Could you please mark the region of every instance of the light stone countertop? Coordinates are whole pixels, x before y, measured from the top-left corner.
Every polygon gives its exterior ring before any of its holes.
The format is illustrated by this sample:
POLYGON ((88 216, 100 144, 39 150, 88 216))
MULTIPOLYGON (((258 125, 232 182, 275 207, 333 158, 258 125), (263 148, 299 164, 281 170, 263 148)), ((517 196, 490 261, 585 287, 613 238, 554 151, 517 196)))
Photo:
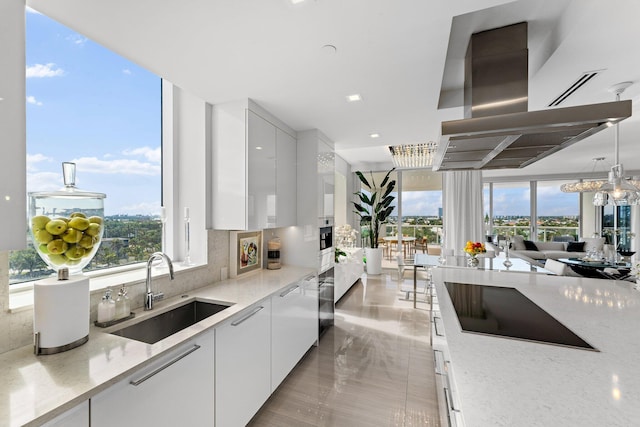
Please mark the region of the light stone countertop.
POLYGON ((279 270, 261 270, 191 291, 184 298, 179 296, 155 303, 152 311, 135 310, 136 318, 105 329, 91 326, 89 342, 70 351, 53 355, 35 356, 31 345, 0 355, 0 426, 33 426, 40 425, 100 392, 193 337, 214 327, 245 308, 266 298, 309 274, 316 273, 313 269, 286 266, 279 270), (152 345, 113 335, 108 333, 170 309, 193 299, 206 301, 234 303, 231 307, 152 345))
POLYGON ((462 413, 466 426, 631 426, 640 423, 640 293, 628 282, 531 274, 436 268, 433 272, 446 339, 462 413), (514 287, 555 318, 598 350, 592 351, 479 334, 462 332, 443 281, 514 287))

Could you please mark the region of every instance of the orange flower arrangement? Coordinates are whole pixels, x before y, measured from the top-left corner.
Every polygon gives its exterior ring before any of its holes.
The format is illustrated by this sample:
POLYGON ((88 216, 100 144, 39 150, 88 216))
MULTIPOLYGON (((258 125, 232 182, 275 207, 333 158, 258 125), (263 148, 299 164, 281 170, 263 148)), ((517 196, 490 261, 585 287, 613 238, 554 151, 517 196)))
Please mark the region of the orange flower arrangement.
POLYGON ((465 252, 472 256, 475 256, 480 253, 485 253, 486 249, 484 244, 480 242, 475 242, 467 241, 466 245, 464 249, 465 252))

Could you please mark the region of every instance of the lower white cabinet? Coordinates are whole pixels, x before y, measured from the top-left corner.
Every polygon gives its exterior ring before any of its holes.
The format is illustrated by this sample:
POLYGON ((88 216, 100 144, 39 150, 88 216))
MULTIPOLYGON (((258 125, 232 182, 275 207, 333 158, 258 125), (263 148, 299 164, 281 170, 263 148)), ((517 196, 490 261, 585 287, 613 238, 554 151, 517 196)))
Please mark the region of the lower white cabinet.
POLYGON ((271 299, 272 307, 271 337, 272 341, 271 348, 271 392, 275 390, 303 356, 306 352, 318 339, 318 290, 317 277, 314 273, 293 284, 283 291, 273 295, 271 299))
POLYGON ((89 427, 89 401, 87 400, 49 421, 42 425, 44 427, 89 427))
POLYGON ((215 411, 216 427, 245 426, 271 394, 271 301, 267 299, 251 306, 234 316, 224 324, 216 328, 215 350, 215 381, 216 397, 215 411))
POLYGON ((214 420, 214 331, 201 334, 180 347, 95 396, 91 400, 91 427, 110 427, 116 425, 120 427, 161 426, 213 426, 214 420))
POLYGON ((364 273, 363 252, 363 248, 347 248, 343 250, 349 255, 345 258, 341 258, 340 262, 335 264, 334 275, 334 303, 338 301, 364 273))

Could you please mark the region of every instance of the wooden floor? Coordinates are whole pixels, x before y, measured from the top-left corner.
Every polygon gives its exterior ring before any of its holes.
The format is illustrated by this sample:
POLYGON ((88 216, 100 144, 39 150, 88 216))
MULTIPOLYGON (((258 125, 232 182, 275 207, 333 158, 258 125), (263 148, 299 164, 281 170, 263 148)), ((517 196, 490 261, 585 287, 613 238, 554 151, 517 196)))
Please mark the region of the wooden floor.
POLYGON ((381 276, 363 277, 337 304, 335 316, 335 324, 321 339, 318 347, 313 347, 266 403, 249 425, 254 427, 265 426, 439 426, 432 353, 429 342, 428 306, 420 294, 417 310, 412 308, 413 303, 401 300, 405 294, 400 290, 412 286, 411 274, 406 271, 404 283, 397 279, 397 270, 384 270, 381 276))

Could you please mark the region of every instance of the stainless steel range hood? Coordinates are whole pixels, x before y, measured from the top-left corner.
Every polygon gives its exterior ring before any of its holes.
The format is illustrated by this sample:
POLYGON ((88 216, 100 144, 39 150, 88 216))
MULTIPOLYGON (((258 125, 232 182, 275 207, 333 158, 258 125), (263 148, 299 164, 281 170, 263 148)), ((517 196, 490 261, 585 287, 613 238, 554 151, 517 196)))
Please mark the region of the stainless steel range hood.
POLYGON ((442 134, 434 162, 433 170, 452 170, 522 168, 620 121, 632 115, 632 106, 630 100, 528 112, 528 70, 527 23, 518 23, 510 26, 473 34, 470 41, 465 61, 465 119, 442 122, 442 134))

